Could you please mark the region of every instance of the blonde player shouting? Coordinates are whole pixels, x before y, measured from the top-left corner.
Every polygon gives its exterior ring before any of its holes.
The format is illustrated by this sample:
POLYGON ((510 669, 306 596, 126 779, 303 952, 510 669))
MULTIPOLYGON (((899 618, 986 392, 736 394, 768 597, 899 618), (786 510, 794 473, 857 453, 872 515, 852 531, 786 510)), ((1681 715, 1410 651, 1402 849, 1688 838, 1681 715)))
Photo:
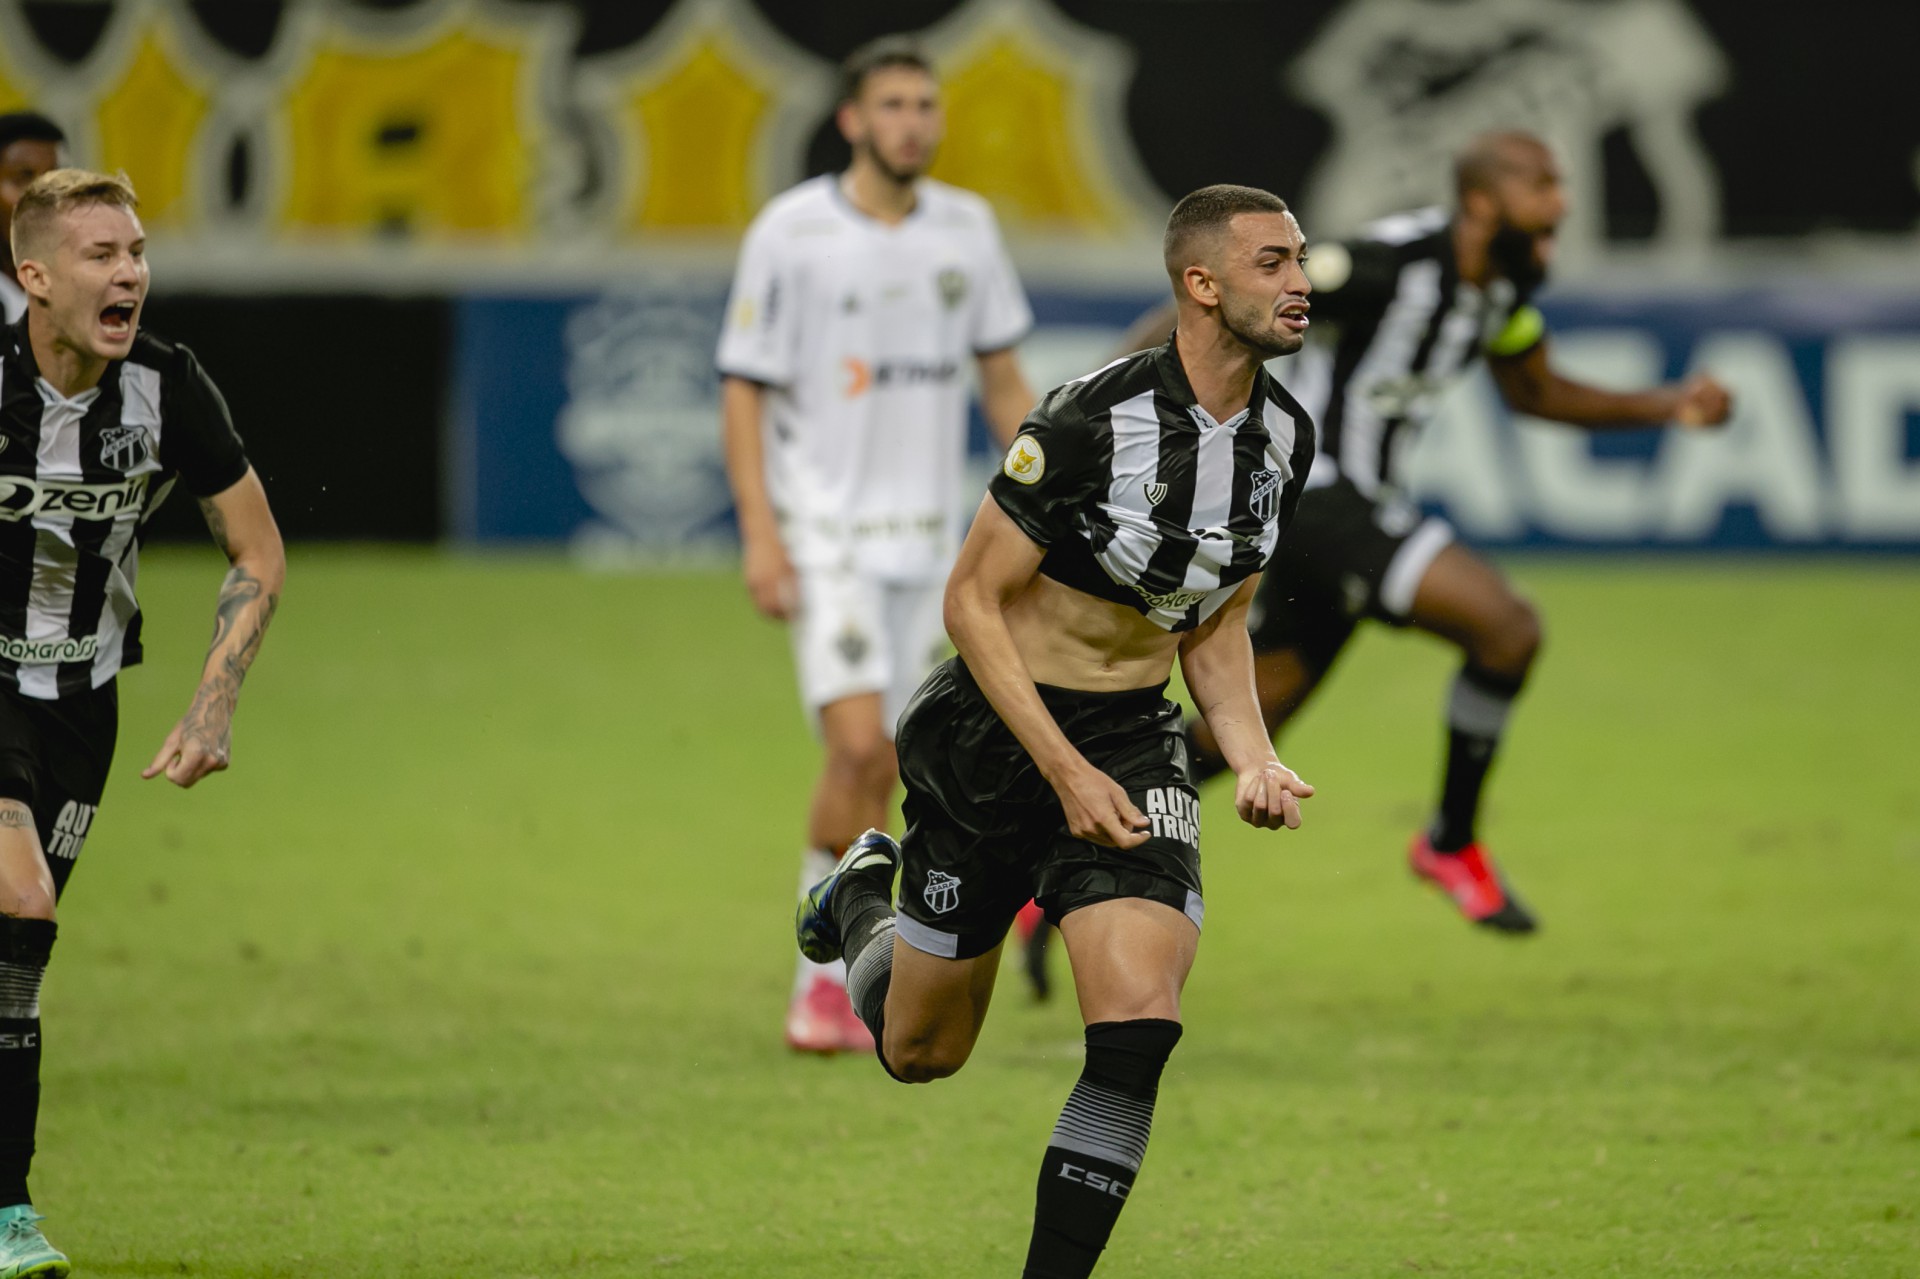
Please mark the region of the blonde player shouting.
MULTIPOLYGON (((986 417, 1005 444, 1034 402, 1012 348, 1031 327, 1031 312, 1001 242, 991 209, 980 197, 923 177, 942 135, 943 119, 931 63, 909 42, 890 37, 859 49, 845 63, 837 123, 854 151, 848 170, 805 182, 772 200, 746 233, 719 350, 726 464, 738 512, 747 588, 758 611, 789 624, 803 702, 816 721, 826 754, 808 815, 801 890, 831 871, 836 859, 865 829, 884 826, 897 775, 893 728, 910 695, 944 651, 941 590, 964 523, 962 488, 970 363, 977 366, 986 417)), ((872 1051, 872 1039, 847 1002, 843 965, 802 961, 787 1022, 787 1042, 803 1051, 872 1051)))
POLYGON ((228 766, 236 701, 277 606, 286 571, 283 545, 266 498, 219 392, 189 350, 141 330, 150 274, 135 193, 124 177, 58 168, 36 179, 18 199, 9 233, 27 304, 25 316, 0 331, 0 544, 0 1279, 56 1279, 70 1273, 70 1260, 43 1237, 26 1182, 36 1147, 41 1057, 40 989, 58 932, 56 908, 101 802, 118 735, 117 675, 142 660, 142 616, 135 591, 139 547, 148 519, 177 482, 197 499, 210 530, 231 564, 218 594, 214 634, 192 702, 141 775, 187 787, 228 766))

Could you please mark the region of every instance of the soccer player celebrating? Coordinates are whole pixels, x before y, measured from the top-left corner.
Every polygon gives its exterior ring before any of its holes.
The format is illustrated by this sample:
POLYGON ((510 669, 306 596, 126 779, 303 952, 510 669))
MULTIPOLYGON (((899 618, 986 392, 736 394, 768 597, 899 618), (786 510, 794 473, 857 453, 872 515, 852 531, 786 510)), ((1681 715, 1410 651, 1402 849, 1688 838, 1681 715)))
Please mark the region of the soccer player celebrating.
MULTIPOLYGON (((1503 397, 1514 410, 1594 430, 1676 423, 1695 427, 1722 424, 1731 410, 1729 393, 1709 376, 1629 394, 1601 390, 1563 378, 1550 365, 1544 321, 1529 299, 1544 280, 1565 203, 1559 169, 1548 146, 1525 132, 1497 132, 1478 137, 1456 157, 1457 209, 1413 212, 1386 219, 1353 242, 1320 246, 1310 270, 1318 318, 1334 338, 1316 342, 1287 378, 1321 427, 1321 453, 1292 528, 1251 610, 1259 696, 1268 732, 1277 732, 1324 677, 1364 616, 1425 631, 1457 645, 1465 657, 1447 702, 1448 746, 1439 802, 1430 827, 1413 838, 1409 853, 1412 870, 1447 893, 1467 920, 1511 934, 1532 932, 1536 920, 1507 886, 1477 837, 1475 817, 1499 739, 1542 640, 1536 611, 1491 564, 1464 546, 1444 520, 1421 517, 1396 486, 1399 447, 1431 411, 1437 395, 1483 353, 1503 397)), ((1228 766, 1215 735, 1203 721, 1191 724, 1196 775, 1203 780, 1228 766)), ((1141 341, 1166 330, 1164 309, 1133 330, 1141 341)))
POLYGON ((9 239, 12 214, 22 194, 39 176, 60 166, 65 135, 55 123, 39 113, 24 111, 0 115, 0 321, 10 325, 20 319, 27 309, 27 294, 18 283, 9 239))
MULTIPOLYGON (((722 374, 725 457, 739 516, 747 587, 758 611, 789 625, 802 697, 824 741, 825 762, 812 797, 800 886, 803 893, 865 829, 885 826, 897 773, 892 732, 907 699, 943 650, 939 590, 962 528, 969 361, 977 364, 986 416, 1005 444, 1034 401, 1012 349, 1031 327, 1031 315, 987 204, 976 195, 924 178, 943 130, 937 86, 926 59, 909 43, 892 37, 857 50, 846 63, 837 122, 854 151, 848 170, 804 183, 773 200, 747 231, 717 361, 722 374)), ((786 1027, 789 1045, 807 1051, 871 1051, 872 1041, 848 1005, 843 967, 801 961, 786 1027)))
POLYGON ((1070 1279, 1090 1274, 1138 1176, 1161 1072, 1181 1034, 1179 1000, 1201 933, 1199 813, 1177 706, 1164 696, 1174 658, 1237 776, 1236 809, 1254 827, 1299 826, 1299 800, 1313 791, 1278 761, 1259 718, 1245 618, 1259 575, 1291 517, 1313 455, 1311 419, 1265 372, 1264 361, 1302 346, 1308 307, 1302 233, 1280 198, 1248 187, 1214 186, 1190 194, 1173 209, 1163 242, 1180 324, 1172 340, 1052 391, 1024 423, 975 518, 945 591, 945 619, 958 652, 921 685, 899 727, 907 830, 900 846, 876 830, 863 836, 799 909, 800 948, 819 962, 845 955, 854 1005, 879 1042, 880 1062, 895 1079, 920 1083, 953 1074, 967 1059, 983 1024, 1008 923, 1031 896, 1063 933, 1085 1022, 1086 1062, 1043 1158, 1025 1276, 1070 1279), (901 869, 898 914, 891 894, 901 869))
POLYGON ((97 812, 117 738, 116 674, 141 660, 141 616, 133 589, 142 526, 177 479, 194 494, 231 566, 219 593, 213 639, 193 701, 143 774, 187 787, 228 765, 231 722, 238 694, 277 604, 284 575, 283 544, 220 394, 189 351, 138 330, 150 278, 135 194, 125 178, 59 168, 29 185, 14 210, 10 243, 29 305, 24 319, 0 331, 0 1278, 67 1275, 70 1262, 41 1235, 27 1188, 40 1096, 40 987, 56 938, 56 906, 97 812))

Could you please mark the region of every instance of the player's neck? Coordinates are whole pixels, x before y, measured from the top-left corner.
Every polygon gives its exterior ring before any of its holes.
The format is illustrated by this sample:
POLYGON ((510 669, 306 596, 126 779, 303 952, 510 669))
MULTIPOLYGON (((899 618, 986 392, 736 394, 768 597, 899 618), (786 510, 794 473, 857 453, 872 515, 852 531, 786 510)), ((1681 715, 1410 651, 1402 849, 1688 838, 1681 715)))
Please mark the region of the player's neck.
POLYGON ((1456 217, 1451 228, 1457 269, 1461 280, 1479 287, 1488 285, 1495 274, 1490 249, 1491 238, 1470 225, 1462 218, 1456 217))
POLYGON ((857 157, 839 179, 841 191, 850 204, 863 215, 890 225, 900 223, 913 213, 918 198, 913 179, 901 181, 886 173, 869 160, 857 157))
POLYGON ((36 311, 29 311, 28 338, 39 375, 62 396, 71 399, 97 386, 104 375, 109 361, 60 341, 42 324, 36 311))
POLYGON ((1219 323, 1189 322, 1180 324, 1176 332, 1176 350, 1197 402, 1216 422, 1225 422, 1245 408, 1250 401, 1255 377, 1265 358, 1226 331, 1219 323))

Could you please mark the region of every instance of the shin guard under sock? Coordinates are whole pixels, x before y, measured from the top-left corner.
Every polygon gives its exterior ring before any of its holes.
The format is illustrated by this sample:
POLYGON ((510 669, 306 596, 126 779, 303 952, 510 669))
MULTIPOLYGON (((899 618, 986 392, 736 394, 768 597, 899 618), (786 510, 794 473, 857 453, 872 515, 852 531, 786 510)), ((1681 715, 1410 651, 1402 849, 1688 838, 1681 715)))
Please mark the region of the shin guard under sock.
POLYGON ((0 916, 0 1206, 29 1203, 27 1179, 34 1152, 40 1094, 41 1031, 39 993, 58 929, 54 921, 0 916))
POLYGON ((1457 676, 1448 699, 1448 749, 1440 803, 1429 833, 1429 841, 1436 851, 1455 852, 1475 841, 1475 823, 1484 785, 1513 703, 1524 681, 1468 665, 1457 676))
POLYGON ((1056 1126, 1044 1159, 1037 1186, 1035 1219, 1023 1279, 1087 1279, 1110 1236, 1144 1158, 1160 1075, 1183 1030, 1178 1022, 1154 1019, 1089 1024, 1086 1030, 1086 1064, 1056 1126))
POLYGON ((847 970, 847 994, 855 1012, 874 1038, 877 1057, 890 1076, 899 1079, 885 1057, 883 1046, 884 1010, 891 979, 896 928, 891 900, 884 894, 875 890, 860 891, 850 882, 835 904, 835 921, 844 940, 843 955, 847 970))

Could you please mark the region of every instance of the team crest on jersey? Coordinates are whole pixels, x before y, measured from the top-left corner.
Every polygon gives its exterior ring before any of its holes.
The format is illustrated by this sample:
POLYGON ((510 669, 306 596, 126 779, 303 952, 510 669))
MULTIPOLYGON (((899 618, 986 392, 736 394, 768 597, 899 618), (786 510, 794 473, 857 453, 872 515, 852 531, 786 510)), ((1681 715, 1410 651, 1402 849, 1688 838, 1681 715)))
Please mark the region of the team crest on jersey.
POLYGON ((1272 469, 1264 469, 1252 473, 1249 497, 1249 505, 1253 514, 1263 521, 1272 521, 1277 515, 1280 478, 1279 472, 1272 469))
POLYGON ((929 871, 923 897, 930 909, 937 914, 944 914, 954 909, 958 904, 961 879, 940 870, 929 871))
POLYGON ((144 427, 106 427, 101 433, 100 463, 104 466, 124 472, 130 471, 145 462, 150 454, 148 433, 144 427))
POLYGON ((939 272, 936 278, 937 287, 944 305, 950 310, 957 308, 965 300, 968 290, 968 283, 965 273, 957 268, 948 268, 939 272))
POLYGON ((1009 478, 1024 485, 1034 485, 1044 476, 1046 462, 1043 449, 1034 437, 1023 434, 1014 441, 1003 463, 1003 473, 1009 478))
POLYGON ((1143 485, 1145 495, 1150 506, 1156 506, 1166 499, 1169 493, 1169 485, 1161 482, 1150 482, 1143 485))

